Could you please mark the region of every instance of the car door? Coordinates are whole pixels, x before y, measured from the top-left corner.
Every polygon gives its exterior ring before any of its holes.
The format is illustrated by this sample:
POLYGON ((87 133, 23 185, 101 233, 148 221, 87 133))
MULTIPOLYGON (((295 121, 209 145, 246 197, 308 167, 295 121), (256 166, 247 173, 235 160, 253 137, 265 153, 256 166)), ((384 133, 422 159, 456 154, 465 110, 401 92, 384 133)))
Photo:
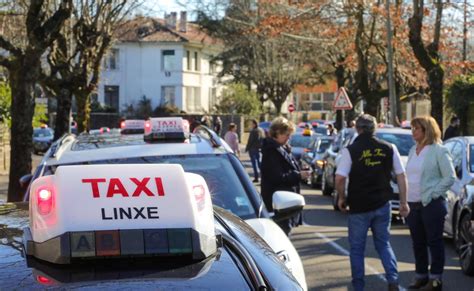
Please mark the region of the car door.
POLYGON ((465 148, 460 140, 450 140, 444 144, 448 149, 452 157, 453 161, 453 165, 455 169, 456 173, 456 180, 447 193, 447 213, 445 221, 444 230, 448 235, 454 235, 454 228, 456 203, 458 202, 460 197, 463 185, 462 180, 462 175, 465 170, 463 167, 463 158, 465 154, 465 148))

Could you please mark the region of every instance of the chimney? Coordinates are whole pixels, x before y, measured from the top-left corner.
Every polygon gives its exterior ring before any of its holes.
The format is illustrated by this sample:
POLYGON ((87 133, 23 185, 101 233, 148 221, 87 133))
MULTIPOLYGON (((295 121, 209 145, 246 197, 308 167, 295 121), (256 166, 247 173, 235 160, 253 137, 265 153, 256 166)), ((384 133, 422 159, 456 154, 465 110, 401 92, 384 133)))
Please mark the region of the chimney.
POLYGON ((170 27, 170 14, 168 14, 165 12, 164 18, 165 22, 165 26, 168 27, 170 27))
POLYGON ((177 12, 171 12, 171 14, 170 27, 174 30, 176 30, 177 20, 177 12))
POLYGON ((180 20, 179 31, 182 32, 186 32, 187 30, 187 12, 185 11, 181 11, 180 14, 180 20))

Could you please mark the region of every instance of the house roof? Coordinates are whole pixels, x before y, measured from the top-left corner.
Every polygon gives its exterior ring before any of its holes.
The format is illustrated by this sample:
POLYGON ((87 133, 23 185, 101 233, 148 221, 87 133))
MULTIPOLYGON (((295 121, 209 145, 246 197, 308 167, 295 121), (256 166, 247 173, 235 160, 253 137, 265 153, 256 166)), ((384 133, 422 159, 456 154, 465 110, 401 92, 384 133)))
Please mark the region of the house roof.
POLYGON ((146 17, 138 17, 124 22, 117 31, 117 39, 121 42, 185 42, 206 45, 216 45, 221 44, 219 40, 212 37, 205 33, 198 25, 188 22, 185 33, 179 30, 179 22, 176 29, 166 26, 165 21, 161 19, 146 17))

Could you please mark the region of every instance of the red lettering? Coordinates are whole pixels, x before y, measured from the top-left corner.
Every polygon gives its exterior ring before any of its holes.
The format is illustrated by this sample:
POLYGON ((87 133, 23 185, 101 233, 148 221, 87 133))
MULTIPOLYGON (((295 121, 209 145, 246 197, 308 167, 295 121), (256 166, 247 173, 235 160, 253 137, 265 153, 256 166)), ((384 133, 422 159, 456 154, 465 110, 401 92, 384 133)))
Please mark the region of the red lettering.
POLYGON ((131 181, 137 185, 137 186, 132 196, 135 197, 139 196, 142 192, 149 196, 154 196, 153 192, 152 192, 147 188, 147 184, 150 179, 148 176, 141 181, 136 178, 130 178, 131 181))
POLYGON ((126 190, 121 182, 118 178, 111 178, 109 184, 109 186, 107 192, 107 197, 114 197, 112 196, 116 194, 120 194, 124 197, 129 197, 129 196, 126 190))
POLYGON ((162 179, 157 177, 155 179, 156 187, 157 185, 158 196, 165 196, 164 187, 163 189, 162 179))
POLYGON ((91 183, 93 197, 95 198, 99 198, 100 196, 98 185, 98 183, 102 183, 107 181, 105 180, 107 179, 101 178, 97 179, 82 179, 82 182, 85 183, 91 183))

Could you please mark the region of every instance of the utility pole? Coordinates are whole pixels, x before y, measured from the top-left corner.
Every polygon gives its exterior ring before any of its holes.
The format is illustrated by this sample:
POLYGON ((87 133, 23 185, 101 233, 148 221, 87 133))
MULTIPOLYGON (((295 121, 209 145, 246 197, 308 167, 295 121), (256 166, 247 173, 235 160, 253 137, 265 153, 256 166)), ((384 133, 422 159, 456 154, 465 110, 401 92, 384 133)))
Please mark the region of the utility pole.
POLYGON ((387 47, 388 53, 387 51, 388 61, 388 82, 389 96, 390 118, 390 122, 392 125, 396 125, 397 107, 396 96, 394 79, 393 72, 394 74, 393 65, 393 57, 392 38, 392 34, 393 34, 391 26, 390 7, 390 0, 386 0, 386 9, 387 15, 386 19, 387 35, 387 47))

